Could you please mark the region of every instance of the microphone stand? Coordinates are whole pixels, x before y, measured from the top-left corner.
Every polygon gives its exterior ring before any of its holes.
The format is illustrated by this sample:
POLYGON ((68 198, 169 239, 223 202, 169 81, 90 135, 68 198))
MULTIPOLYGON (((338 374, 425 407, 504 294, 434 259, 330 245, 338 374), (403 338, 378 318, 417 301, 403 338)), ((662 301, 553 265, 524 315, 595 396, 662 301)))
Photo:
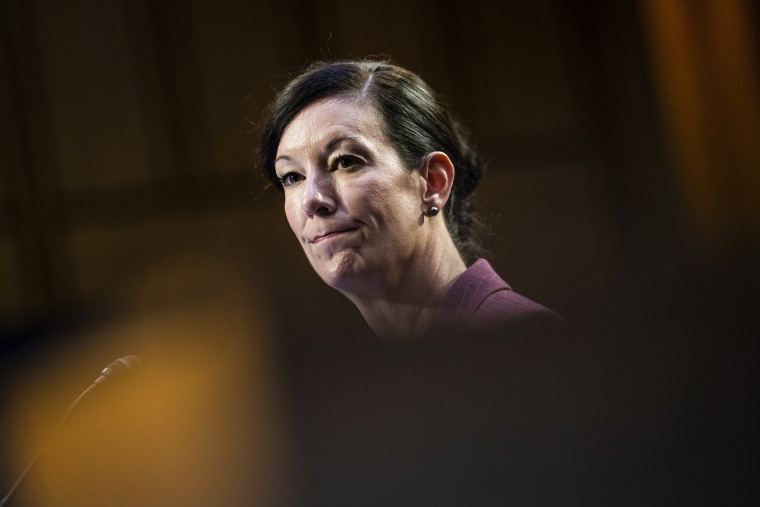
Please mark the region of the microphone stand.
MULTIPOLYGON (((139 366, 140 362, 138 358, 134 356, 126 356, 115 361, 103 370, 101 374, 70 406, 49 437, 48 443, 52 441, 59 432, 71 414, 78 405, 95 390, 105 385, 114 380, 124 376, 130 374, 139 366)), ((8 507, 16 493, 20 489, 29 473, 46 448, 46 445, 43 445, 5 496, 0 502, 0 507, 8 507)))
MULTIPOLYGON (((37 453, 0 503, 0 507, 7 507, 17 491, 21 486, 32 468, 42 454, 46 447, 44 445, 37 453)), ((51 434, 50 439, 51 441, 56 436, 70 415, 83 399, 87 397, 90 393, 101 385, 100 383, 94 383, 84 391, 73 403, 68 409, 51 434)))

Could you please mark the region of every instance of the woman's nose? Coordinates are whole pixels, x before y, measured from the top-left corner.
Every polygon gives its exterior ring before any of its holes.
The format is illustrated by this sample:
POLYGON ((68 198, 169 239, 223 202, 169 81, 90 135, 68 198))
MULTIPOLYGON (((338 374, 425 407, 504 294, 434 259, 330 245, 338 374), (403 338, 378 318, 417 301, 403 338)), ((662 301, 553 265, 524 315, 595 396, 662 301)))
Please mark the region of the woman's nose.
POLYGON ((307 177, 304 183, 304 190, 301 200, 301 205, 302 209, 307 216, 321 216, 328 215, 334 212, 336 207, 333 186, 328 175, 322 174, 316 174, 310 177, 307 177))

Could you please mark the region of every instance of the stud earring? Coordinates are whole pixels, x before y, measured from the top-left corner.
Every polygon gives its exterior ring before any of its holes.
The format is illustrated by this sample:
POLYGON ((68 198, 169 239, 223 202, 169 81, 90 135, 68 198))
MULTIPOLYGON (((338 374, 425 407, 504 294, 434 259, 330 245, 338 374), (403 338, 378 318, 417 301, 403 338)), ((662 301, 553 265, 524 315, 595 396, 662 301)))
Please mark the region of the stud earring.
POLYGON ((431 217, 432 217, 436 216, 439 212, 439 208, 435 206, 431 206, 428 211, 428 215, 431 217))

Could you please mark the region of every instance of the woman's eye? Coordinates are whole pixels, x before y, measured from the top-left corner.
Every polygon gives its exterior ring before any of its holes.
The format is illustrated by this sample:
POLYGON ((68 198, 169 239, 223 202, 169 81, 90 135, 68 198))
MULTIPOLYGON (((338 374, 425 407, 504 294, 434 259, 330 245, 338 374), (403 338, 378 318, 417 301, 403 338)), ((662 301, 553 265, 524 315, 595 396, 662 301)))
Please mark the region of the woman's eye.
POLYGON ((346 156, 340 156, 338 159, 338 165, 340 168, 347 169, 356 166, 358 162, 354 157, 346 156))
POLYGON ((296 173, 288 173, 283 176, 278 178, 280 181, 283 187, 288 187, 293 185, 300 180, 300 175, 296 173))

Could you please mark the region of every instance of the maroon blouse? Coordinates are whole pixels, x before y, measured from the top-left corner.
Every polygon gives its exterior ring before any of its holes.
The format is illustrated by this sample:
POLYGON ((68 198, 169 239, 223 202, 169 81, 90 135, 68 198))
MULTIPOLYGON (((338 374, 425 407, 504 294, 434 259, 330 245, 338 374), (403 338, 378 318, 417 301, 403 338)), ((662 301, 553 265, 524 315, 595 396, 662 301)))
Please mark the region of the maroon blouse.
POLYGON ((521 326, 527 323, 541 323, 558 324, 562 320, 557 314, 543 306, 513 291, 507 283, 501 279, 485 259, 479 259, 464 272, 454 283, 441 302, 437 311, 426 332, 426 336, 431 338, 464 330, 508 330, 513 326, 521 326))

